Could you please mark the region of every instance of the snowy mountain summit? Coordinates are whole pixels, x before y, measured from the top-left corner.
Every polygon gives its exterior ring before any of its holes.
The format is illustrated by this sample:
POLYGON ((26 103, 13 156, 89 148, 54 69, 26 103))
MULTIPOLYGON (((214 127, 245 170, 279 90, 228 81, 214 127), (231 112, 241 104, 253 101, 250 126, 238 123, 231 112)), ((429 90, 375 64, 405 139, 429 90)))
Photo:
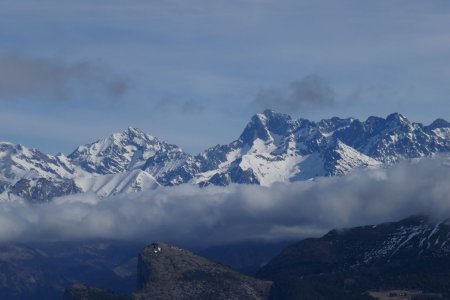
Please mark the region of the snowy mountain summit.
POLYGON ((364 121, 353 118, 342 119, 335 117, 315 122, 301 118, 295 119, 288 115, 266 110, 254 115, 239 137, 231 143, 212 147, 195 156, 184 152, 180 147, 167 143, 136 128, 130 127, 123 131, 92 143, 80 146, 67 157, 63 155, 51 156, 23 146, 4 142, 0 144, 0 198, 10 200, 23 199, 40 202, 49 200, 53 197, 71 193, 92 192, 105 197, 113 194, 134 192, 186 183, 202 186, 213 185, 225 186, 233 183, 269 186, 276 182, 288 182, 311 179, 322 176, 344 175, 356 168, 370 168, 394 164, 401 160, 425 157, 440 153, 450 152, 450 123, 440 118, 427 126, 412 122, 400 114, 394 113, 385 118, 371 117, 364 121))
POLYGON ((80 146, 72 153, 68 157, 72 163, 79 166, 85 171, 96 174, 114 174, 121 173, 136 169, 144 170, 153 176, 157 177, 179 166, 189 155, 185 153, 179 147, 164 142, 153 136, 146 134, 139 129, 133 127, 129 127, 124 131, 119 133, 115 133, 108 137, 90 144, 80 146))

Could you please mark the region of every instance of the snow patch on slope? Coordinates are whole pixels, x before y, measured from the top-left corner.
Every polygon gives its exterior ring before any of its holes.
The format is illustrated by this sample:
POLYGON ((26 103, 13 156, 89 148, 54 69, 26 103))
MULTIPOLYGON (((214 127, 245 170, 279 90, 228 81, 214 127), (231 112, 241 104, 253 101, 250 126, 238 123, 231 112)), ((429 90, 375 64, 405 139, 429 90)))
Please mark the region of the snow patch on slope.
POLYGON ((138 192, 155 189, 160 186, 154 178, 153 176, 146 172, 141 170, 132 170, 132 171, 124 173, 82 177, 75 178, 75 183, 85 192, 91 192, 96 194, 101 197, 106 197, 117 194, 138 192))

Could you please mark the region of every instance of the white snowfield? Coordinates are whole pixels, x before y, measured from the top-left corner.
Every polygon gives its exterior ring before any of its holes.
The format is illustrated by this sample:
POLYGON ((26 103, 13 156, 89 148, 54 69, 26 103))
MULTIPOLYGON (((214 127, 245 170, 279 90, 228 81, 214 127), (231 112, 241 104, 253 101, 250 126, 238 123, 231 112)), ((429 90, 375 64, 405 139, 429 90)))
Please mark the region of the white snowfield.
POLYGON ((303 119, 294 119, 287 115, 267 110, 254 115, 238 139, 229 144, 214 146, 194 156, 187 153, 177 146, 169 144, 136 128, 129 127, 125 130, 90 144, 82 145, 69 155, 59 154, 55 156, 44 154, 37 150, 5 142, 0 142, 0 200, 11 200, 39 197, 40 201, 67 193, 94 193, 102 197, 123 193, 129 193, 150 190, 160 187, 187 183, 201 185, 255 184, 270 186, 277 182, 290 182, 311 179, 322 176, 344 175, 358 168, 378 168, 394 164, 401 160, 429 157, 439 153, 450 153, 450 124, 441 118, 427 126, 411 122, 402 115, 395 113, 386 118, 370 117, 365 121, 349 118, 345 119, 335 118, 314 122, 303 119))
POLYGON ((139 192, 148 190, 152 190, 160 186, 153 176, 146 172, 141 170, 133 170, 128 172, 115 174, 92 176, 82 176, 74 178, 75 183, 85 192, 91 192, 96 194, 101 197, 106 197, 118 194, 125 193, 139 192))

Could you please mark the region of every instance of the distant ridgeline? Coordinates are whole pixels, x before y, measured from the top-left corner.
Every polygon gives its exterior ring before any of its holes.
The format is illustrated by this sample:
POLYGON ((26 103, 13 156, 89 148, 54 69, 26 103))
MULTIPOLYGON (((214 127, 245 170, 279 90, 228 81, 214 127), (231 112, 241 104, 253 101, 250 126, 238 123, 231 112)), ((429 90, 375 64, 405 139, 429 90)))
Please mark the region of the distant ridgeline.
POLYGON ((5 142, 0 143, 0 200, 24 200, 32 202, 46 202, 55 197, 77 193, 90 192, 102 197, 123 193, 136 192, 186 183, 202 186, 215 185, 225 186, 233 183, 269 186, 276 182, 288 182, 306 180, 321 176, 345 175, 353 169, 363 167, 374 168, 393 164, 401 160, 433 156, 433 154, 450 152, 450 124, 441 118, 426 126, 410 121, 396 112, 384 118, 370 117, 364 122, 353 118, 341 119, 336 117, 316 122, 303 119, 293 119, 287 115, 267 110, 253 116, 238 139, 229 144, 214 146, 194 156, 187 153, 177 146, 169 144, 132 127, 90 144, 80 146, 68 156, 61 154, 54 156, 45 154, 37 150, 5 142))

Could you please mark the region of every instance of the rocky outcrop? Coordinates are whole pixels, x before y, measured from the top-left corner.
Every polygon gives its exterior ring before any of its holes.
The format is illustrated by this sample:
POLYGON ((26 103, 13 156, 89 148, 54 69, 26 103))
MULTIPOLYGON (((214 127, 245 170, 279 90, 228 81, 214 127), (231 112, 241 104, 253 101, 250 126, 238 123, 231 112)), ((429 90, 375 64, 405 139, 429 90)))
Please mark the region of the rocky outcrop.
POLYGON ((186 250, 162 243, 154 243, 141 250, 138 259, 138 270, 137 291, 127 296, 122 296, 97 288, 80 285, 73 286, 66 291, 65 296, 67 300, 92 300, 97 299, 120 300, 124 299, 145 300, 149 299, 156 300, 212 299, 217 300, 258 300, 269 299, 272 283, 268 281, 259 280, 242 274, 220 264, 210 261, 205 258, 196 255, 186 250))
POLYGON ((263 281, 244 275, 185 250, 162 243, 155 243, 143 249, 139 256, 138 265, 138 290, 134 295, 135 299, 214 299, 218 300, 223 299, 268 299, 271 283, 267 281, 263 281))

